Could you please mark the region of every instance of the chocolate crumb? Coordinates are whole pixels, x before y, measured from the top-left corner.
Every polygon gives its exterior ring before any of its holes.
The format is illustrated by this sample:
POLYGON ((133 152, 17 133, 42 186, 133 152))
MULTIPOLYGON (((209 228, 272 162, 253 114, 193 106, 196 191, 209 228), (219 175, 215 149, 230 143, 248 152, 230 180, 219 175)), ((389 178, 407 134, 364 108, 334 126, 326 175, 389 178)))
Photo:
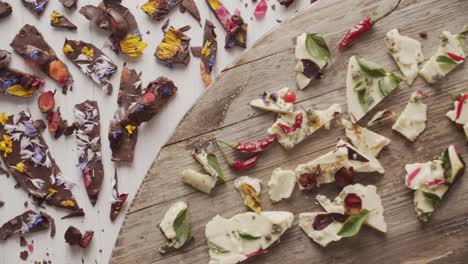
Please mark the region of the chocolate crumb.
POLYGON ((21 252, 20 253, 20 257, 23 261, 27 260, 27 259, 29 255, 29 254, 26 250, 21 252))
POLYGON ((271 7, 272 10, 275 10, 276 9, 276 5, 274 4, 272 4, 271 7))
POLYGON ((4 201, 0 201, 0 208, 2 208, 5 204, 5 202, 4 201))
POLYGON ((422 39, 427 39, 428 35, 427 37, 427 32, 420 32, 419 35, 422 39))
POLYGON ((245 3, 245 8, 249 7, 248 6, 248 3, 245 3))
POLYGON ((276 19, 276 22, 281 23, 282 23, 282 20, 278 19, 276 19))
POLYGON ((80 231, 76 228, 72 226, 70 226, 67 230, 64 235, 65 240, 68 244, 73 245, 79 244, 81 239, 82 239, 82 235, 80 231))
POLYGON ((20 184, 18 183, 16 184, 15 184, 14 188, 16 189, 20 188, 20 184))
POLYGON ((147 34, 149 35, 150 33, 149 29, 146 33, 147 34))
POLYGON ((25 238, 22 236, 20 236, 20 246, 23 247, 27 246, 27 242, 25 238))
POLYGON ((24 203, 24 207, 28 207, 28 201, 25 201, 24 203))

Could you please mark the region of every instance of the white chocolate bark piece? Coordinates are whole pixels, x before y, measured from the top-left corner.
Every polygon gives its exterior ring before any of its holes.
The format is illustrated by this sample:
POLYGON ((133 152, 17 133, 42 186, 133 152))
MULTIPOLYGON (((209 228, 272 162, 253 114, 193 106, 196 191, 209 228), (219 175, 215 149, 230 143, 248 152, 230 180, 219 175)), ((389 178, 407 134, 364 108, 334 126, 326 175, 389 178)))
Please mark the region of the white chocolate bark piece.
POLYGON ((208 243, 210 259, 209 264, 232 264, 241 262, 249 258, 262 253, 281 238, 284 232, 290 228, 294 219, 294 215, 290 212, 278 211, 271 211, 258 213, 249 212, 236 215, 229 219, 224 218, 218 215, 213 218, 206 226, 205 233, 208 243))
POLYGON ((268 192, 270 199, 274 202, 278 202, 282 200, 290 197, 294 189, 296 180, 296 175, 294 171, 290 170, 284 170, 280 168, 273 169, 272 175, 268 183, 269 190, 268 192))
POLYGON ((427 105, 422 102, 423 94, 418 90, 412 94, 408 104, 405 108, 392 127, 392 129, 398 132, 412 142, 424 131, 426 127, 427 113, 427 105))
POLYGON ((459 94, 459 99, 454 101, 454 109, 447 112, 446 116, 451 120, 457 124, 462 125, 465 134, 465 138, 466 138, 468 142, 468 98, 468 94, 459 94), (460 105, 460 110, 458 110, 458 109, 460 105), (458 111, 459 111, 459 113, 457 117, 457 115, 458 111))
POLYGON ((182 181, 187 184, 205 193, 209 194, 214 187, 215 187, 217 181, 218 180, 210 175, 209 175, 197 172, 197 171, 190 169, 186 169, 181 173, 182 177, 182 181))
POLYGON ((391 140, 366 128, 362 127, 347 120, 342 119, 341 123, 342 123, 345 128, 345 134, 349 139, 354 146, 361 152, 367 155, 377 157, 380 152, 386 145, 390 144, 391 140))
POLYGON ((328 226, 321 230, 315 230, 313 227, 313 223, 317 215, 323 214, 325 213, 319 213, 314 212, 310 213, 299 213, 299 225, 306 234, 314 241, 324 247, 326 247, 330 242, 337 241, 341 240, 342 237, 338 235, 338 233, 344 224, 339 222, 334 221, 328 225, 328 226))
POLYGON ((447 31, 443 31, 440 36, 441 44, 436 52, 424 65, 420 71, 421 77, 427 82, 431 84, 435 83, 441 79, 454 69, 460 64, 464 62, 465 55, 464 48, 465 44, 464 37, 463 33, 459 34, 453 34, 447 31), (458 60, 454 59, 453 56, 454 54, 456 58, 461 58, 458 60))
POLYGON ((422 52, 422 47, 419 41, 408 37, 400 35, 398 29, 393 29, 386 33, 386 40, 388 52, 390 54, 402 73, 406 78, 406 82, 410 85, 412 84, 418 75, 419 71, 419 66, 424 60, 424 56, 422 52))
POLYGON ((269 93, 265 92, 261 98, 253 100, 250 103, 251 106, 267 111, 279 113, 288 113, 294 111, 294 103, 288 103, 284 101, 283 97, 290 89, 286 87, 279 90, 280 91, 269 93))
POLYGON ((346 82, 346 92, 348 108, 348 112, 353 118, 357 122, 395 89, 396 89, 403 78, 394 72, 388 73, 380 66, 374 63, 355 56, 352 56, 349 61, 346 82))
POLYGON ((369 185, 365 186, 360 184, 347 185, 336 198, 332 203, 329 199, 322 195, 318 195, 316 198, 317 202, 329 213, 338 213, 345 214, 345 205, 344 198, 349 194, 355 194, 361 198, 362 204, 362 209, 366 209, 370 211, 369 216, 365 222, 365 224, 377 230, 385 233, 387 230, 387 225, 384 219, 384 210, 380 196, 377 193, 377 188, 373 185, 369 185))
POLYGON ((396 115, 396 113, 390 110, 385 109, 383 110, 378 112, 372 117, 367 126, 369 127, 379 123, 383 122, 392 118, 396 115))
POLYGON ((405 169, 407 173, 405 177, 405 183, 407 187, 414 190, 419 189, 423 186, 435 186, 439 185, 438 182, 444 182, 444 169, 442 166, 442 160, 435 160, 422 163, 417 163, 409 164, 405 165, 405 169))
POLYGON ((364 173, 377 172, 383 174, 385 171, 379 161, 374 157, 361 152, 355 148, 350 144, 342 139, 337 141, 337 148, 342 148, 347 150, 348 157, 346 165, 347 169, 352 166, 355 172, 360 172, 364 173), (362 159, 368 160, 366 161, 360 159, 362 159))
POLYGON ((180 213, 188 208, 186 203, 181 201, 179 201, 172 205, 166 212, 159 226, 163 233, 170 243, 173 248, 180 248, 185 242, 178 241, 176 230, 174 228, 174 223, 179 214, 180 213))
MULTIPOLYGON (((325 67, 329 62, 330 58, 326 56, 324 57, 317 56, 324 53, 312 52, 308 51, 307 40, 307 35, 310 33, 303 33, 297 37, 296 40, 295 56, 297 61, 296 68, 296 81, 299 89, 303 89, 308 86, 311 81, 313 80, 312 76, 307 72, 311 71, 306 67, 317 67, 316 71, 319 71, 325 67), (311 62, 316 66, 311 66, 311 62)), ((316 37, 324 39, 318 34, 312 34, 316 37)), ((313 46, 309 46, 309 48, 318 48, 314 44, 313 46)), ((320 78, 321 73, 317 73, 320 75, 314 78, 320 78)), ((328 46, 326 49, 328 50, 328 46)))

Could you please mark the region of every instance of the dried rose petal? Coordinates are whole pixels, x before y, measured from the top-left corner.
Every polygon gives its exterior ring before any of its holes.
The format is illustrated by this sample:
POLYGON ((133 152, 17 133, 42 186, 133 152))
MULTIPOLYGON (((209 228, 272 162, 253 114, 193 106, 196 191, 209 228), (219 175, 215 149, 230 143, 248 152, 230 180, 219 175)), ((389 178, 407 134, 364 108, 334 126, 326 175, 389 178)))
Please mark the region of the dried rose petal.
POLYGON ((254 14, 256 18, 256 19, 260 19, 264 17, 267 10, 268 4, 267 6, 266 0, 261 0, 257 5, 255 9, 254 14))
POLYGON ((93 237, 94 233, 94 231, 86 231, 84 235, 82 237, 79 243, 81 248, 87 248, 93 237))
POLYGON ((42 93, 38 99, 38 106, 41 112, 43 113, 47 113, 52 110, 55 106, 55 100, 54 98, 55 92, 48 91, 43 93, 42 93))
POLYGON ((344 167, 342 168, 336 172, 335 176, 335 180, 336 184, 339 188, 344 188, 344 187, 353 183, 354 171, 353 167, 347 168, 344 167))
POLYGON ((304 189, 310 190, 315 188, 319 185, 318 184, 317 178, 321 176, 322 176, 322 172, 319 166, 311 173, 305 173, 299 176, 298 181, 304 189))
POLYGON ((356 194, 352 193, 349 194, 348 193, 344 200, 345 210, 347 215, 354 215, 359 214, 362 208, 362 201, 360 197, 356 194))

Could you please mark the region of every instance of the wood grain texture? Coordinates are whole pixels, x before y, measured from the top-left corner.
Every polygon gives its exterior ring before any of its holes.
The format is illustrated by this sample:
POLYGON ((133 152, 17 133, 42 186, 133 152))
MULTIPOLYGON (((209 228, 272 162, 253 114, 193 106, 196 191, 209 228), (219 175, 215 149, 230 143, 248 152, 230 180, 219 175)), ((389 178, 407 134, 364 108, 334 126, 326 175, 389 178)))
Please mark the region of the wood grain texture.
MULTIPOLYGON (((315 195, 321 193, 333 198, 339 193, 335 186, 325 186, 311 193, 302 193, 296 189, 291 199, 273 205, 268 198, 266 184, 274 167, 293 168, 299 164, 313 159, 333 148, 337 139, 345 133, 335 125, 331 130, 321 130, 307 139, 299 146, 287 152, 277 144, 263 154, 256 167, 244 173, 236 173, 222 164, 228 178, 228 183, 216 187, 211 195, 205 195, 182 183, 179 174, 185 168, 201 169, 189 154, 194 144, 214 138, 229 140, 247 140, 261 138, 275 119, 274 115, 252 109, 247 103, 265 91, 273 91, 285 86, 295 87, 293 39, 303 31, 316 32, 325 35, 333 54, 333 62, 328 68, 323 79, 313 84, 304 91, 297 92, 299 106, 323 108, 338 102, 346 110, 345 81, 347 62, 352 55, 359 55, 381 64, 388 70, 397 69, 385 49, 384 35, 389 29, 400 28, 400 33, 421 40, 426 58, 434 52, 439 44, 438 35, 444 28, 457 33, 468 21, 464 15, 468 10, 468 2, 461 0, 438 0, 403 1, 400 8, 350 49, 338 52, 336 46, 345 31, 364 16, 381 13, 392 5, 391 1, 374 1, 330 0, 322 2, 290 19, 261 39, 241 56, 238 61, 221 73, 217 79, 186 115, 150 169, 127 215, 113 254, 112 263, 207 263, 209 258, 204 231, 206 223, 217 213, 227 218, 247 210, 231 181, 238 175, 249 175, 263 180, 263 188, 261 198, 264 210, 286 210, 296 213, 321 210, 314 202, 315 195), (164 242, 164 237, 157 227, 166 209, 177 200, 189 201, 194 240, 181 250, 161 256, 157 250, 164 242), (419 32, 428 32, 428 39, 419 39, 419 32)), ((420 77, 410 88, 404 83, 361 121, 365 125, 374 112, 385 108, 401 112, 415 88, 420 88, 430 95, 424 100, 428 106, 428 127, 415 143, 411 143, 391 130, 391 123, 375 126, 373 130, 391 139, 392 143, 380 155, 380 160, 386 170, 385 176, 372 174, 360 176, 358 182, 376 185, 382 198, 389 232, 385 235, 365 228, 359 236, 332 244, 324 249, 310 240, 296 224, 284 235, 280 244, 271 249, 269 253, 253 259, 250 263, 396 263, 462 263, 468 256, 468 207, 468 181, 462 177, 445 198, 428 225, 419 224, 414 212, 411 191, 403 185, 404 163, 427 161, 451 144, 465 145, 463 133, 444 115, 452 106, 449 93, 465 91, 467 66, 461 66, 440 83, 429 87, 420 77)), ((466 146, 462 151, 464 159, 468 160, 466 146)))

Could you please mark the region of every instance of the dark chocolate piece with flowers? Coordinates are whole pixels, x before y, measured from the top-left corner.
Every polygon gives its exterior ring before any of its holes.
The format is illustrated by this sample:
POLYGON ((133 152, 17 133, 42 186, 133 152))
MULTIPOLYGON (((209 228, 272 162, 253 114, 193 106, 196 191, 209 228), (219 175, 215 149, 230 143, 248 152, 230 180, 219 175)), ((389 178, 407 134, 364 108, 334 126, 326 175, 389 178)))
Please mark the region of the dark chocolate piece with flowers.
POLYGON ((66 231, 64 235, 65 240, 68 244, 73 245, 78 245, 83 248, 87 248, 87 247, 91 241, 94 235, 94 231, 86 231, 83 235, 80 230, 73 226, 70 226, 66 231))
POLYGON ((153 19, 157 21, 159 21, 166 17, 169 12, 182 2, 182 0, 149 0, 149 1, 142 5, 141 8, 143 12, 144 12, 153 19))
POLYGON ((201 18, 200 13, 198 8, 194 0, 183 0, 181 4, 180 5, 180 9, 182 13, 186 11, 188 11, 200 24, 201 18))
POLYGON ((166 31, 162 41, 157 48, 154 55, 159 60, 165 63, 171 68, 174 64, 182 64, 187 65, 190 60, 190 54, 189 50, 190 38, 184 34, 183 28, 177 29, 171 26, 167 32, 166 31))
POLYGON ((41 16, 44 12, 49 0, 22 0, 23 5, 34 14, 38 16, 41 16))
POLYGON ((53 218, 47 214, 42 212, 38 213, 31 210, 28 210, 22 214, 15 217, 4 224, 0 228, 0 239, 5 240, 17 234, 24 235, 28 233, 32 233, 42 231, 51 228, 51 237, 55 232, 55 224, 53 218))
POLYGON ((111 94, 113 89, 110 79, 117 70, 118 68, 116 64, 106 55, 99 49, 93 45, 93 44, 77 40, 70 40, 66 39, 62 50, 66 57, 72 61, 76 65, 80 68, 82 72, 92 79, 95 83, 103 85, 103 88, 107 94, 111 94))
POLYGON ((29 193, 32 197, 40 203, 44 202, 49 205, 73 211, 80 209, 71 191, 75 184, 71 182, 64 177, 55 161, 52 157, 48 147, 41 134, 41 131, 44 127, 43 122, 32 120, 30 114, 26 112, 21 112, 15 119, 13 115, 7 117, 4 113, 0 114, 0 156, 19 186, 29 193))
POLYGON ((77 166, 82 172, 84 184, 89 198, 92 204, 95 205, 101 188, 104 174, 104 170, 102 162, 100 131, 100 118, 99 109, 96 101, 90 101, 88 100, 80 104, 75 105, 74 111, 76 132, 76 137, 78 146, 79 162, 77 166))
POLYGON ((115 0, 103 1, 99 6, 86 5, 80 9, 80 13, 97 26, 105 30, 111 31, 110 40, 112 44, 112 48, 116 53, 121 52, 131 57, 141 57, 143 54, 143 50, 147 47, 147 43, 143 41, 142 36, 135 18, 128 9, 120 4, 121 1, 115 0))
POLYGON ((0 18, 3 18, 8 16, 11 15, 12 11, 12 7, 9 3, 2 1, 0 1, 0 18))
POLYGON ((62 86, 62 91, 65 95, 68 89, 73 90, 73 78, 67 67, 56 55, 54 51, 47 43, 40 32, 33 26, 26 24, 18 33, 10 44, 11 47, 21 56, 25 59, 28 64, 39 69, 57 82, 62 86))
POLYGON ((118 189, 118 180, 117 169, 115 169, 115 171, 113 181, 113 188, 112 195, 114 200, 112 201, 111 206, 110 213, 110 217, 111 221, 114 221, 120 213, 122 209, 122 208, 126 201, 128 197, 128 193, 120 193, 118 189))
POLYGON ((230 48, 234 46, 238 46, 246 49, 247 33, 247 28, 248 26, 241 17, 238 9, 236 10, 234 15, 231 15, 229 11, 224 7, 220 0, 206 0, 207 3, 211 10, 215 15, 218 20, 223 26, 227 34, 225 40, 225 48, 230 48))
POLYGON ((78 0, 59 0, 59 1, 64 7, 69 8, 73 8, 77 6, 77 4, 78 0))
POLYGON ((14 69, 8 67, 11 59, 11 54, 4 50, 0 50, 0 93, 14 96, 23 97, 30 97, 38 90, 42 90, 46 81, 35 75, 27 73, 14 69))
POLYGON ((77 30, 77 26, 75 25, 62 14, 61 14, 54 10, 50 16, 51 19, 50 24, 52 27, 63 28, 67 29, 72 31, 77 30))
POLYGON ((204 30, 203 45, 200 51, 201 60, 200 65, 201 77, 205 85, 205 86, 209 86, 212 81, 211 74, 213 66, 215 62, 217 51, 217 47, 216 34, 214 30, 215 27, 211 21, 206 20, 204 30))

